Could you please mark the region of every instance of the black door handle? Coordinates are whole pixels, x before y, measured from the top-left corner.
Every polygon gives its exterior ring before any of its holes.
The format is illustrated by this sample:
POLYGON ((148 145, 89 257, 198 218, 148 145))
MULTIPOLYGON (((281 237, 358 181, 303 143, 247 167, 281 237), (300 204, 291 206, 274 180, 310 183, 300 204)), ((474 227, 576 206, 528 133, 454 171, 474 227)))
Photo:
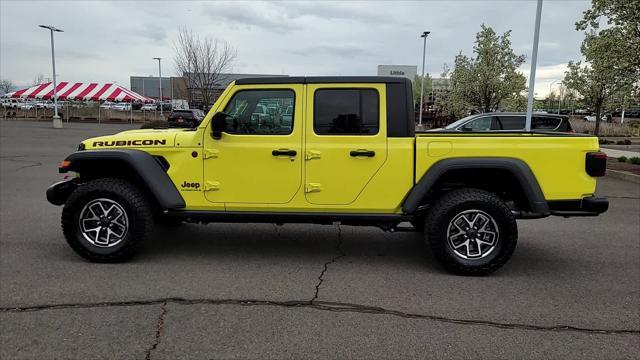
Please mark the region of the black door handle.
POLYGON ((273 150, 272 153, 273 156, 290 156, 292 157, 297 155, 297 151, 296 150, 282 149, 276 149, 278 150, 273 150))
POLYGON ((353 157, 358 157, 362 156, 367 157, 374 157, 375 155, 375 151, 365 150, 353 150, 351 151, 350 152, 350 156, 353 157))

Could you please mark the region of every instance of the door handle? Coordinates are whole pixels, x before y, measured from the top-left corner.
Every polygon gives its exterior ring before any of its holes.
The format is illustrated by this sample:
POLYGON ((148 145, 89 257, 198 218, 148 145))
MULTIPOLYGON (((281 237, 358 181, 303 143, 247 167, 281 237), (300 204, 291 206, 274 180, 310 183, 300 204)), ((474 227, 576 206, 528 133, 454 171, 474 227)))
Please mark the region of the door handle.
POLYGON ((360 156, 367 157, 374 157, 375 155, 375 151, 358 149, 360 150, 354 150, 350 151, 350 156, 353 157, 362 157, 360 156))
POLYGON ((284 149, 276 149, 278 150, 273 150, 272 153, 273 156, 288 156, 293 157, 297 155, 297 151, 296 150, 284 149))

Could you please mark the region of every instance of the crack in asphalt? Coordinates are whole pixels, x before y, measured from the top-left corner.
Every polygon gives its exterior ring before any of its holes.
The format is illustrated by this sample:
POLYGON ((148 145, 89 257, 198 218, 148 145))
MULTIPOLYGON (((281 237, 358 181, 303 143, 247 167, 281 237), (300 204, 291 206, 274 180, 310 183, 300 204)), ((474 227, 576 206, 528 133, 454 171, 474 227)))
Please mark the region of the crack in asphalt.
POLYGON ((44 165, 41 162, 29 160, 18 159, 16 158, 25 157, 23 156, 0 156, 0 160, 12 161, 13 162, 31 163, 30 165, 22 166, 15 170, 18 170, 26 168, 40 166, 44 165))
POLYGON ((253 299, 188 299, 176 297, 158 299, 110 302, 55 304, 18 307, 0 307, 0 313, 23 313, 49 310, 87 308, 143 306, 162 304, 163 308, 156 329, 156 340, 148 353, 157 347, 159 343, 165 316, 167 312, 166 305, 170 303, 181 305, 227 305, 250 306, 269 306, 291 308, 308 308, 322 311, 356 313, 376 315, 386 315, 409 319, 431 321, 461 325, 482 326, 511 330, 545 331, 552 332, 574 332, 592 334, 615 335, 640 335, 640 329, 618 329, 588 328, 565 325, 555 325, 547 326, 518 323, 501 322, 485 320, 455 318, 435 315, 414 313, 388 309, 381 307, 349 303, 322 301, 311 302, 304 300, 276 301, 253 299))
POLYGON ((602 195, 607 198, 624 199, 640 199, 640 197, 626 196, 616 196, 602 195))
POLYGON ((326 262, 323 266, 323 269, 318 277, 318 282, 315 287, 315 292, 312 298, 308 303, 313 304, 317 299, 319 295, 320 288, 324 280, 324 276, 328 270, 328 266, 336 261, 340 258, 346 255, 342 249, 343 240, 342 237, 342 232, 341 228, 339 224, 337 224, 338 234, 338 241, 336 247, 337 252, 338 250, 338 255, 333 257, 330 261, 326 262))
POLYGON ((149 349, 148 348, 145 354, 145 360, 151 360, 151 353, 156 349, 160 342, 163 328, 164 324, 164 320, 167 313, 167 307, 168 301, 166 300, 162 302, 161 308, 161 312, 158 318, 155 329, 155 336, 154 341, 149 349))

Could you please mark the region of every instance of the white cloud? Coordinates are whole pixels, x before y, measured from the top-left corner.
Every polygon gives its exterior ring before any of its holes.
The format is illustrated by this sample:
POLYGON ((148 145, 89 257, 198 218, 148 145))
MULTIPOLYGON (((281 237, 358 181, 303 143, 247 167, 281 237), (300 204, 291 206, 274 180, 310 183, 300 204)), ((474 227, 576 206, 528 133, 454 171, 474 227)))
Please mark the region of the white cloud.
MULTIPOLYGON (((51 76, 49 35, 36 25, 50 22, 66 31, 56 35, 56 52, 58 72, 64 81, 114 81, 128 86, 129 76, 157 74, 157 64, 150 58, 158 56, 163 58, 163 74, 174 74, 172 42, 180 26, 188 26, 196 33, 226 40, 238 49, 238 57, 234 69, 239 72, 302 75, 374 75, 378 64, 420 64, 422 55, 422 42, 419 35, 424 29, 432 32, 427 43, 427 73, 439 74, 444 63, 451 64, 456 53, 471 54, 475 35, 483 22, 500 33, 511 29, 513 46, 517 53, 529 55, 531 48, 535 1, 450 1, 404 2, 364 1, 283 2, 163 1, 157 2, 137 1, 91 2, 69 1, 47 2, 25 1, 0 1, 0 77, 6 77, 18 84, 27 84, 38 72, 51 76)), ((574 1, 545 1, 543 11, 537 92, 544 93, 544 75, 549 80, 563 72, 558 66, 580 58, 579 47, 583 34, 574 30, 574 23, 591 4, 588 0, 574 1)))

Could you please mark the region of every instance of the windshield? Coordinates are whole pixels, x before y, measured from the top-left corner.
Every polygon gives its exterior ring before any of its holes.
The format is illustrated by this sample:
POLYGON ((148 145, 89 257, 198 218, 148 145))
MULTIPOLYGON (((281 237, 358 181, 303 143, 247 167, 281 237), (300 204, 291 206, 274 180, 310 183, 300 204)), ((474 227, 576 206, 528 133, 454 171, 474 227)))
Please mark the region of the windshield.
POLYGON ((472 118, 476 116, 477 115, 471 115, 456 121, 446 126, 445 129, 454 129, 466 122, 472 118))

